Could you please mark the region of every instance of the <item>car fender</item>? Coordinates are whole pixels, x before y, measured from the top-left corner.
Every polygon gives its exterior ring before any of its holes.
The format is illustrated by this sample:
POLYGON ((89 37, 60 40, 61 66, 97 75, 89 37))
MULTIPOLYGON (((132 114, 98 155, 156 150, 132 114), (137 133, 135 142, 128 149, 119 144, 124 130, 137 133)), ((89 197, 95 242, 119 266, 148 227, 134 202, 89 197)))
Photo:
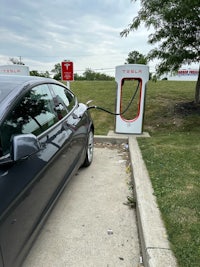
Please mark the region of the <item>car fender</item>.
POLYGON ((0 267, 4 267, 3 258, 1 247, 0 245, 0 267))

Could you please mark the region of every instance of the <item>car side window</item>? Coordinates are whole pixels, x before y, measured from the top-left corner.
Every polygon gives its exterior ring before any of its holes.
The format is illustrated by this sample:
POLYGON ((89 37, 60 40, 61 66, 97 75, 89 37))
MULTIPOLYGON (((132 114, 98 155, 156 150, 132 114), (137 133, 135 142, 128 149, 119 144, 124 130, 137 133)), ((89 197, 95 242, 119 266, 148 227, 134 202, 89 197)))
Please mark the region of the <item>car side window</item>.
POLYGON ((32 133, 36 135, 36 136, 40 134, 46 130, 59 120, 57 113, 54 109, 54 105, 53 98, 51 94, 47 85, 43 84, 35 87, 31 89, 28 93, 26 93, 9 114, 2 124, 0 128, 1 138, 2 154, 4 155, 9 152, 11 136, 15 134, 32 133))
POLYGON ((56 106, 57 108, 58 106, 58 110, 63 108, 64 109, 65 109, 67 113, 71 111, 75 105, 75 96, 70 91, 63 87, 58 85, 52 84, 51 85, 53 90, 55 94, 54 98, 54 102, 56 106))

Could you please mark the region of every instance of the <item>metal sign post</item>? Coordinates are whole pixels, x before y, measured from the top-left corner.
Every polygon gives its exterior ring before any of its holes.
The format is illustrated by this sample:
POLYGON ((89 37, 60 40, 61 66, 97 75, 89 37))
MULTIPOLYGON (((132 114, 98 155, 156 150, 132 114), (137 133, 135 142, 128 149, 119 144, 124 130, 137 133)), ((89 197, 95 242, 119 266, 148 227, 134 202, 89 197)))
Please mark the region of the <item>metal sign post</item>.
POLYGON ((65 61, 61 63, 61 77, 63 81, 66 81, 66 84, 69 89, 70 89, 70 81, 73 81, 74 79, 73 63, 74 62, 67 61, 65 61))

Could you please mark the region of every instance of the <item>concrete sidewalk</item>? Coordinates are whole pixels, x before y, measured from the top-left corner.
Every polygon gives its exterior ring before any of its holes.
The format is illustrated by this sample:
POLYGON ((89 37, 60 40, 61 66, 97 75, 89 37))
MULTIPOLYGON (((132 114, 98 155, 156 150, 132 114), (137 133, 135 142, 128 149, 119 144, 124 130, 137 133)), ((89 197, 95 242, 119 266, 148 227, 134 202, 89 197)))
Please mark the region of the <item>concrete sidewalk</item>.
POLYGON ((140 267, 140 247, 136 217, 136 209, 131 209, 125 204, 127 201, 127 196, 131 196, 132 192, 129 187, 129 182, 131 182, 131 171, 127 172, 127 161, 125 156, 129 152, 110 146, 99 146, 95 146, 94 157, 94 161, 90 167, 80 169, 77 175, 71 179, 55 206, 22 267, 124 267, 140 267))
POLYGON ((96 137, 96 141, 101 142, 114 143, 127 142, 129 149, 131 163, 133 174, 133 180, 135 188, 135 192, 137 204, 137 215, 139 232, 139 236, 142 248, 142 253, 144 265, 146 267, 176 267, 177 263, 175 258, 170 248, 170 245, 168 240, 166 230, 163 223, 156 199, 154 195, 149 175, 142 157, 136 138, 143 137, 150 137, 145 133, 142 135, 128 135, 116 134, 111 132, 106 136, 100 136, 96 137))
MULTIPOLYGON (((130 158, 133 174, 133 178, 136 200, 136 209, 137 217, 134 209, 129 209, 123 204, 129 192, 127 191, 126 168, 120 155, 114 150, 102 148, 95 149, 94 162, 88 169, 82 170, 80 174, 74 177, 70 182, 63 193, 51 215, 44 227, 42 232, 35 244, 23 266, 24 267, 78 267, 76 266, 85 267, 119 267, 123 266, 130 267, 136 267, 140 266, 140 242, 142 250, 143 263, 145 267, 177 267, 176 260, 170 248, 165 228, 153 192, 152 185, 137 142, 136 136, 132 135, 121 135, 110 132, 108 136, 95 136, 95 143, 117 144, 126 143, 129 149, 130 158)), ((148 133, 137 137, 148 137, 148 133)))

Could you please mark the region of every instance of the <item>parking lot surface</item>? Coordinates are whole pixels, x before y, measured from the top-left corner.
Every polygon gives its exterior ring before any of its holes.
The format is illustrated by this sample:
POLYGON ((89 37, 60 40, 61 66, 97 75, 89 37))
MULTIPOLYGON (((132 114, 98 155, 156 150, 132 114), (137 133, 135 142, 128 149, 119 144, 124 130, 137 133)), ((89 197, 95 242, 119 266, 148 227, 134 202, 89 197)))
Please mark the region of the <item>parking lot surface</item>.
POLYGON ((127 163, 123 149, 115 148, 95 146, 93 164, 88 168, 80 169, 76 176, 69 182, 48 219, 24 263, 22 267, 87 267, 138 267, 140 259, 140 248, 139 243, 135 209, 131 209, 127 204, 127 197, 131 196, 130 183, 131 177, 127 167, 127 163))

